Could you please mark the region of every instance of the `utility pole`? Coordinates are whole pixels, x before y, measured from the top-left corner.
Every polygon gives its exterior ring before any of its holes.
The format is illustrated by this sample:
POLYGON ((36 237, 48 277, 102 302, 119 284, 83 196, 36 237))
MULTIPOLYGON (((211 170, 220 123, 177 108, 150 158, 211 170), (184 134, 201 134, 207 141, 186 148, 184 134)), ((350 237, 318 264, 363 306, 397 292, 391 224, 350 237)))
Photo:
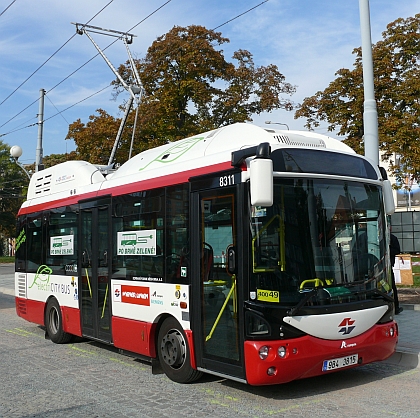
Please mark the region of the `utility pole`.
POLYGON ((42 146, 43 134, 44 110, 44 102, 45 90, 40 88, 39 108, 38 119, 38 138, 36 151, 35 172, 41 171, 43 168, 42 159, 43 161, 43 150, 42 146))
POLYGON ((376 165, 379 165, 379 152, 378 129, 378 122, 376 102, 374 92, 374 77, 373 68, 372 47, 371 34, 370 19, 369 0, 359 0, 360 17, 362 44, 363 83, 364 85, 364 112, 363 116, 364 128, 364 136, 365 156, 373 160, 376 165))

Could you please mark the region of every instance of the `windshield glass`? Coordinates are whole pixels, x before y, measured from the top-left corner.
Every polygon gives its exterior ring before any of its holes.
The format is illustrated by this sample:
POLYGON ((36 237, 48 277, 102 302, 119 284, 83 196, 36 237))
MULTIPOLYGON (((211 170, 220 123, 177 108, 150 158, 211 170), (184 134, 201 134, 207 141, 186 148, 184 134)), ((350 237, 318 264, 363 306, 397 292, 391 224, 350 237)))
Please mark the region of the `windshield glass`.
POLYGON ((390 289, 388 280, 389 265, 385 262, 386 258, 385 221, 383 217, 381 191, 376 185, 337 180, 315 179, 275 179, 274 190, 274 203, 272 207, 252 207, 251 222, 251 268, 250 299, 265 302, 275 302, 289 306, 294 305, 307 296, 309 305, 332 304, 366 299, 378 293, 377 290, 387 293, 390 289))

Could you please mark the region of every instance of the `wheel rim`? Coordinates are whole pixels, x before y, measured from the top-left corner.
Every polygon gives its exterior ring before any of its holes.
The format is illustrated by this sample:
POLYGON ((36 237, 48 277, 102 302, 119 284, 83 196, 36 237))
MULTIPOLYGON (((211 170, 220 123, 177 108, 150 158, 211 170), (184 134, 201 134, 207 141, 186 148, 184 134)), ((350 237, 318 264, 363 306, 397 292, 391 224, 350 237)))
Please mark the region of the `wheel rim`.
POLYGON ((182 334, 179 330, 173 329, 165 334, 162 339, 160 347, 163 360, 168 365, 172 368, 178 369, 184 364, 186 356, 186 343, 184 338, 182 334))
POLYGON ((57 309, 54 307, 52 307, 49 313, 49 326, 52 333, 55 334, 58 332, 59 328, 59 315, 57 309))

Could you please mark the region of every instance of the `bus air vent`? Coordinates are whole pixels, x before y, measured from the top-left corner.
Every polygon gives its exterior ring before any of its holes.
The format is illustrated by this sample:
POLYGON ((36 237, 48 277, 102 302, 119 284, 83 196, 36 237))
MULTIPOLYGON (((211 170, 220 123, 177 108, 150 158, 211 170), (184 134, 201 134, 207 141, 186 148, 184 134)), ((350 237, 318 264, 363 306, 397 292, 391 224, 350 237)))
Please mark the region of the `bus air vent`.
POLYGON ((26 298, 26 274, 19 274, 18 279, 18 296, 22 298, 26 298))

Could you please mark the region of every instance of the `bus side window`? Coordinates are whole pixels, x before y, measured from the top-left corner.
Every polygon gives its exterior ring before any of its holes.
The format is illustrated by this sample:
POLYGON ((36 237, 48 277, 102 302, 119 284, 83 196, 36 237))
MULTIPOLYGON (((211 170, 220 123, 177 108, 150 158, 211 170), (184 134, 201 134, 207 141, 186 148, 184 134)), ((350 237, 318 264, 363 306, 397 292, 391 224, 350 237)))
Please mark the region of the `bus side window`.
POLYGON ((165 250, 166 274, 165 281, 171 283, 175 283, 188 284, 190 265, 190 252, 188 236, 189 236, 189 226, 188 183, 176 186, 168 187, 166 193, 166 243, 165 250))
POLYGON ((164 273, 164 257, 162 253, 164 235, 163 231, 164 207, 164 189, 158 189, 151 191, 144 191, 114 198, 113 215, 113 244, 114 248, 113 259, 113 278, 132 280, 147 280, 151 278, 162 280, 164 273), (148 253, 143 253, 142 240, 148 237, 153 240, 154 252, 148 253), (141 236, 148 230, 146 237, 141 236))
POLYGON ((26 240, 27 242, 27 272, 37 272, 39 266, 44 263, 43 250, 42 218, 41 213, 37 213, 27 217, 27 236, 26 240))
POLYGON ((18 219, 17 224, 17 236, 15 244, 15 261, 16 271, 22 272, 26 271, 26 241, 27 237, 26 226, 26 216, 23 216, 18 219))
POLYGON ((77 214, 75 209, 70 206, 51 210, 49 216, 49 220, 47 217, 47 226, 46 255, 47 264, 52 270, 53 274, 57 274, 66 275, 68 269, 70 275, 74 271, 77 264, 77 214), (65 266, 74 266, 69 269, 65 266))

